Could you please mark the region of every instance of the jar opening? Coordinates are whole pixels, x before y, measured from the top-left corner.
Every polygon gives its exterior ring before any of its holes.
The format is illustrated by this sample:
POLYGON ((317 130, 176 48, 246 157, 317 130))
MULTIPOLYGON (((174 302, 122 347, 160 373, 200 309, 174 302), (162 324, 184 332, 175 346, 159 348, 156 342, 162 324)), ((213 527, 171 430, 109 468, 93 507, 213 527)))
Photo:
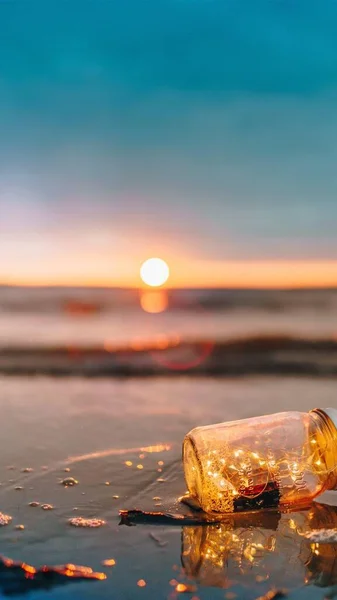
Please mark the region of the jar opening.
MULTIPOLYGON (((337 410, 332 408, 328 409, 323 409, 317 408, 310 411, 316 418, 318 417, 321 424, 320 433, 320 437, 324 438, 324 440, 326 447, 324 453, 325 462, 327 469, 326 473, 327 475, 326 485, 325 489, 330 490, 337 490, 337 410)), ((319 441, 319 437, 316 439, 319 441)))

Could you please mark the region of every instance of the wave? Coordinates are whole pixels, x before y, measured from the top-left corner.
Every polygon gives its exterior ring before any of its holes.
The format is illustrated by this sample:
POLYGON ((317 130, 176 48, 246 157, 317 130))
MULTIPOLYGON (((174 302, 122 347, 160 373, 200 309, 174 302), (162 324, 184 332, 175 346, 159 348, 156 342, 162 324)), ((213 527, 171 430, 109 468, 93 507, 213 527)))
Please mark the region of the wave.
POLYGON ((207 339, 192 340, 162 339, 157 343, 152 342, 134 347, 119 345, 103 347, 97 346, 7 347, 0 348, 0 373, 8 375, 37 375, 102 377, 159 376, 198 375, 221 376, 276 375, 337 376, 337 340, 332 338, 320 339, 308 339, 277 335, 268 335, 239 338, 222 341, 215 341, 207 339))

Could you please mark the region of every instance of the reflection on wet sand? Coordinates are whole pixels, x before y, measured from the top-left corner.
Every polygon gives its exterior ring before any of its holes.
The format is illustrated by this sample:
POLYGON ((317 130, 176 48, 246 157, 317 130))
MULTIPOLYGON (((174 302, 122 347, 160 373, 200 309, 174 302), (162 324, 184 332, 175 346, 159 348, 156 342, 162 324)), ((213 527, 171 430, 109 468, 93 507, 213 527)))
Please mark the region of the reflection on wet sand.
POLYGON ((312 543, 304 535, 311 530, 337 527, 337 508, 316 503, 309 511, 281 515, 275 512, 239 517, 230 516, 220 523, 183 527, 181 560, 186 574, 200 585, 226 588, 235 582, 261 582, 271 580, 276 587, 283 587, 286 580, 287 586, 307 584, 325 587, 337 584, 337 544, 312 543))

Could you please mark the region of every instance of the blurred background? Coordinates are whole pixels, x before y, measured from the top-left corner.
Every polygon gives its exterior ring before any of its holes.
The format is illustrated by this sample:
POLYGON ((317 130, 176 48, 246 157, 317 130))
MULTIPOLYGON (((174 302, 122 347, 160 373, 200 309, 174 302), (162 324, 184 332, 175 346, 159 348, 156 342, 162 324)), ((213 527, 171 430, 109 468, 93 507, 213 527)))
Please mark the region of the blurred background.
POLYGON ((163 368, 197 369, 220 370, 259 368, 254 356, 247 359, 247 340, 269 336, 264 342, 264 369, 266 343, 284 351, 284 336, 302 340, 301 353, 287 341, 287 364, 295 362, 300 370, 310 362, 307 353, 312 346, 330 356, 323 369, 337 369, 330 352, 337 333, 337 263, 336 142, 337 44, 335 39, 336 3, 327 1, 323 12, 317 2, 259 0, 257 5, 241 0, 239 9, 236 1, 166 0, 147 2, 99 0, 96 11, 92 0, 54 2, 7 0, 0 3, 0 257, 0 371, 53 369, 113 372, 163 368), (229 369, 225 346, 239 340, 241 353, 229 369), (165 263, 151 263, 144 278, 139 271, 148 258, 160 258, 165 263), (84 357, 69 361, 69 349, 92 352, 84 357))

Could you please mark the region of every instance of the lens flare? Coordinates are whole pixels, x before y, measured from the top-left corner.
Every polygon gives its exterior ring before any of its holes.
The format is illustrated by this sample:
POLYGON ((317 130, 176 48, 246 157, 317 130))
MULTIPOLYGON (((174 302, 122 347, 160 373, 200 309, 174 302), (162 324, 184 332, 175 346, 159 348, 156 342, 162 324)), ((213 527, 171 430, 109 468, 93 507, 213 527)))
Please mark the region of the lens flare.
POLYGON ((158 287, 164 284, 168 280, 169 276, 169 268, 166 262, 159 258, 150 258, 143 263, 140 269, 140 276, 143 282, 147 285, 154 287, 158 287))

